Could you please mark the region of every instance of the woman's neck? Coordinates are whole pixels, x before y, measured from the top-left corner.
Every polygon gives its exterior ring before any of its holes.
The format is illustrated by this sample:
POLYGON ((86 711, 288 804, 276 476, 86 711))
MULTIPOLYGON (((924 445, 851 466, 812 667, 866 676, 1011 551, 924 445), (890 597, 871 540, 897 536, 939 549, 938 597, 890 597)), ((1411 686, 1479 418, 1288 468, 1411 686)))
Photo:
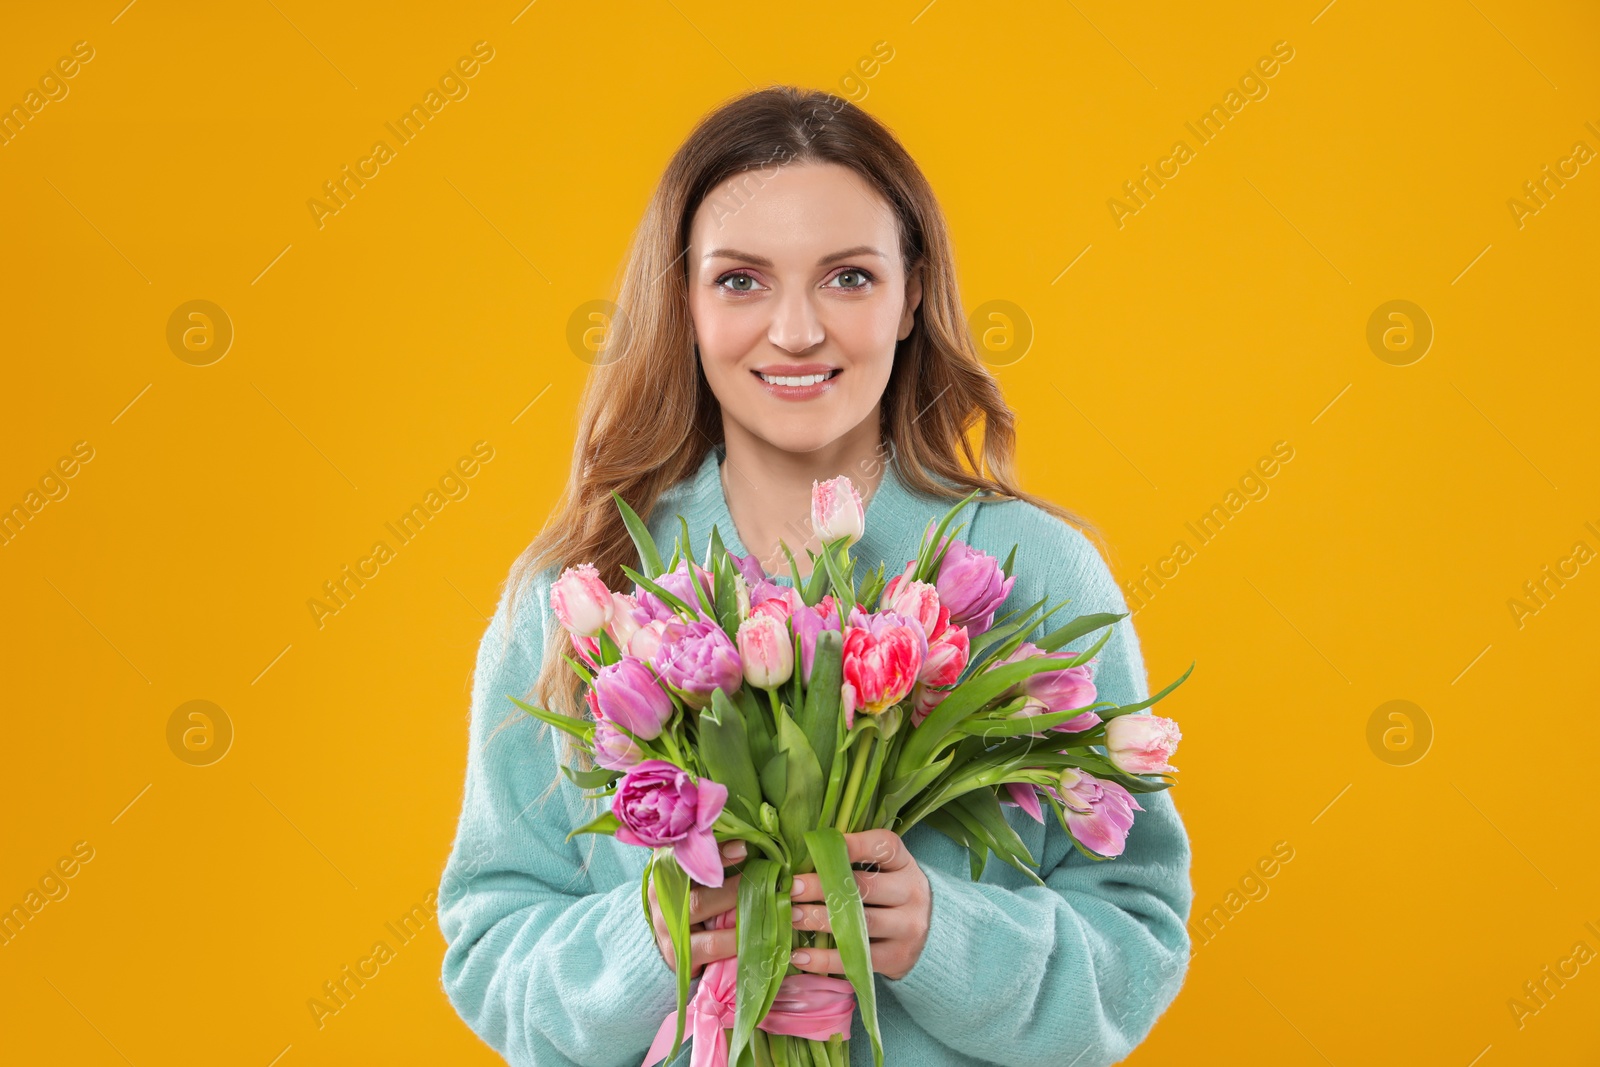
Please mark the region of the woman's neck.
POLYGON ((776 448, 739 427, 725 424, 726 455, 721 470, 723 490, 741 542, 768 574, 789 573, 788 561, 779 545, 780 539, 794 555, 801 579, 809 577, 811 569, 809 551, 820 552, 821 546, 811 527, 812 482, 848 475, 866 504, 886 473, 889 450, 879 433, 876 411, 857 428, 824 447, 805 453, 795 453, 776 448))

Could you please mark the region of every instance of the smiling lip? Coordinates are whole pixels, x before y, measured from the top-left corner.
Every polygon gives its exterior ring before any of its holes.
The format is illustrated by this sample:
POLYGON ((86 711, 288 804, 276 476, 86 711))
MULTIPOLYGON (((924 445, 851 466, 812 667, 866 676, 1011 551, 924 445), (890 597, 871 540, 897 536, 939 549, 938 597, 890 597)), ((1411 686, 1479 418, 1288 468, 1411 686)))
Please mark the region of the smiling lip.
POLYGON ((774 365, 753 369, 752 373, 771 396, 786 400, 807 400, 821 395, 831 390, 842 373, 842 369, 823 364, 810 363, 794 365, 774 365), (795 378, 827 374, 831 376, 808 385, 784 385, 771 382, 762 377, 762 372, 776 377, 795 378))

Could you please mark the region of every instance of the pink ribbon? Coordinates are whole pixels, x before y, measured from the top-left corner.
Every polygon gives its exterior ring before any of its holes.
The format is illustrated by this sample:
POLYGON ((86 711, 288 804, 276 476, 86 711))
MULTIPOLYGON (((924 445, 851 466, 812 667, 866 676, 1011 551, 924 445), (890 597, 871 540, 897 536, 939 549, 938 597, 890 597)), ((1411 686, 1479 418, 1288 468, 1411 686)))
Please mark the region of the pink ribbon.
MULTIPOLYGON (((771 1008, 756 1027, 770 1033, 823 1041, 838 1033, 848 1038, 855 1005, 854 989, 846 979, 806 973, 789 975, 782 980, 771 1008)), ((686 1033, 692 1037, 690 1067, 726 1067, 729 1058, 726 1031, 734 1026, 736 1011, 737 957, 710 962, 703 968, 698 989, 687 1005, 686 1033)), ((674 1009, 663 1022, 640 1067, 650 1067, 669 1053, 676 1030, 678 1012, 674 1009)), ((706 925, 712 929, 728 929, 736 924, 732 909, 712 918, 706 925)))

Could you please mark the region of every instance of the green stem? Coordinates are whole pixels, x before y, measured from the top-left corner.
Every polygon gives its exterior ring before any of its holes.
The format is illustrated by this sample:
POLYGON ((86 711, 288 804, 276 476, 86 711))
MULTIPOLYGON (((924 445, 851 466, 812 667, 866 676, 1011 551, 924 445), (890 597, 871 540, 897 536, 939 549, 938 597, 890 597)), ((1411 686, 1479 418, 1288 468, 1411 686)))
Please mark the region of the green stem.
POLYGON ((856 739, 851 750, 851 766, 849 776, 841 802, 836 827, 842 832, 847 832, 862 778, 867 762, 863 747, 874 739, 867 731, 863 731, 856 739))
POLYGON ((685 766, 683 756, 674 739, 671 731, 666 731, 659 735, 672 761, 679 766, 685 766))
POLYGON ((846 832, 853 831, 856 827, 867 828, 863 821, 876 795, 885 753, 891 741, 886 743, 879 734, 875 733, 869 761, 869 767, 854 810, 851 814, 849 822, 845 828, 846 832))

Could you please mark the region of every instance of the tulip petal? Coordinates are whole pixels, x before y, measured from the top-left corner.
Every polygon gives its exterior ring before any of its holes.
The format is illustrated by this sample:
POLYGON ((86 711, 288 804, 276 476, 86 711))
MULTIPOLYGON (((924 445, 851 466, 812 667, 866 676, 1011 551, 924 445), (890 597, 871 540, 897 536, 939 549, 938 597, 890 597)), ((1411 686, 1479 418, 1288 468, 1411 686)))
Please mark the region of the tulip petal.
POLYGON ((674 856, 679 866, 697 882, 708 887, 717 888, 723 884, 724 874, 721 857, 713 833, 709 829, 694 831, 673 845, 674 856))
POLYGON ((728 792, 726 785, 701 776, 696 782, 698 798, 695 826, 696 830, 708 831, 722 812, 727 800, 728 792))

